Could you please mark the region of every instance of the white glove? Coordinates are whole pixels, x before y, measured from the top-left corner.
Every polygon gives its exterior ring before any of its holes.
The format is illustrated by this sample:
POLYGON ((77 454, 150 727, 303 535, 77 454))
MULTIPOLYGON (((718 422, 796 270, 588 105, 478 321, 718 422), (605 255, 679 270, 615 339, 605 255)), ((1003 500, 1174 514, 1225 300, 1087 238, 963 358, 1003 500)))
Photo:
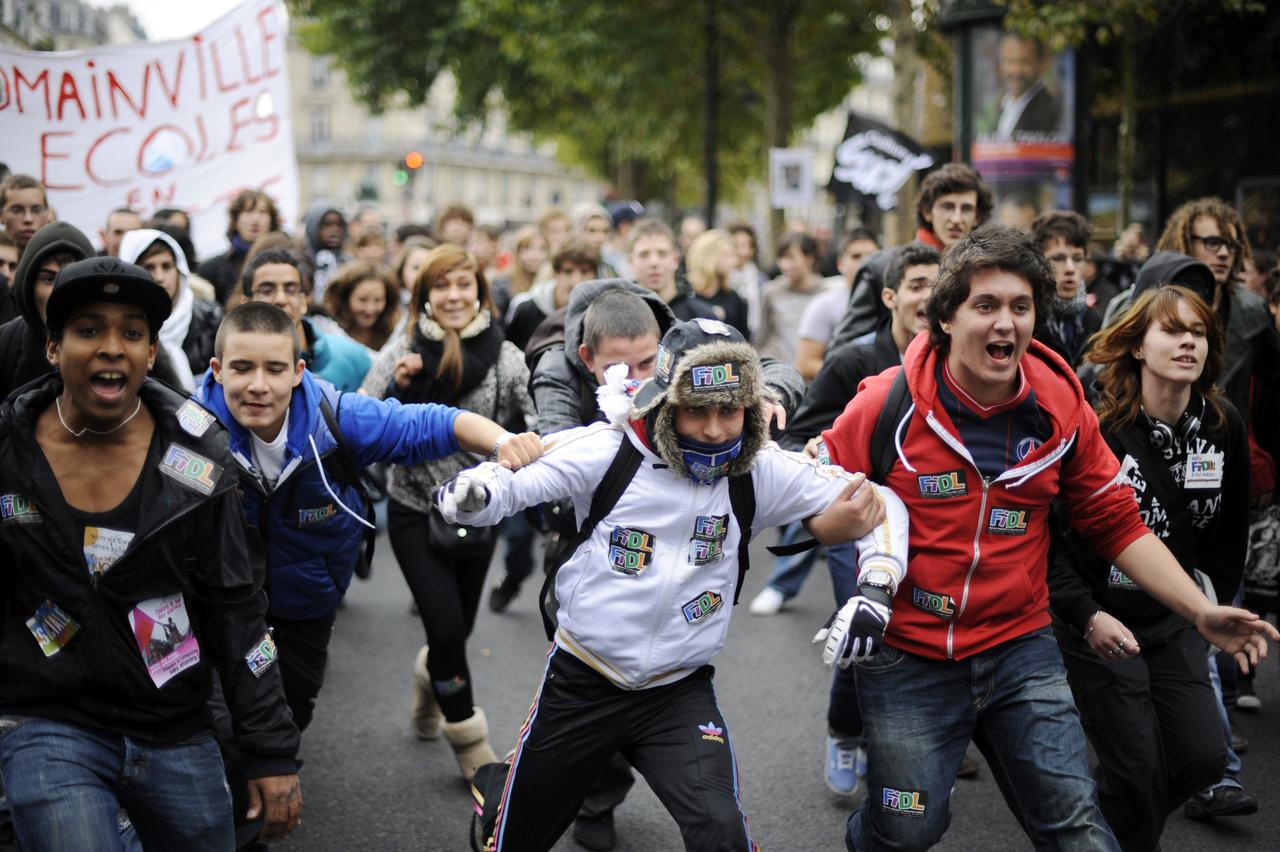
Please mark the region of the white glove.
POLYGON ((859 594, 851 598, 813 638, 815 644, 824 642, 823 661, 826 666, 836 664, 846 670, 852 662, 865 660, 874 655, 879 649, 891 615, 891 608, 885 604, 859 594))
POLYGON ((464 470, 440 487, 436 496, 437 505, 444 519, 451 524, 456 524, 458 513, 474 513, 486 507, 490 499, 490 491, 486 484, 492 482, 496 476, 493 463, 486 463, 474 468, 464 470))

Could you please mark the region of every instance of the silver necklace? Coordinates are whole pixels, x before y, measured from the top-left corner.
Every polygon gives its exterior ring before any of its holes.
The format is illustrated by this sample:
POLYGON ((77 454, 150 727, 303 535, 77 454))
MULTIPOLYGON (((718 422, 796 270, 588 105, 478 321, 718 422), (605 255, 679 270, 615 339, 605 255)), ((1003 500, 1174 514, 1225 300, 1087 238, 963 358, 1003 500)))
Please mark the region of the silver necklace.
POLYGON ((137 416, 141 407, 141 399, 137 399, 137 405, 132 413, 113 428, 103 431, 91 429, 87 426, 78 431, 72 430, 63 417, 60 406, 60 397, 55 397, 55 405, 60 423, 73 438, 79 438, 86 433, 102 436, 113 434, 121 429, 137 416))

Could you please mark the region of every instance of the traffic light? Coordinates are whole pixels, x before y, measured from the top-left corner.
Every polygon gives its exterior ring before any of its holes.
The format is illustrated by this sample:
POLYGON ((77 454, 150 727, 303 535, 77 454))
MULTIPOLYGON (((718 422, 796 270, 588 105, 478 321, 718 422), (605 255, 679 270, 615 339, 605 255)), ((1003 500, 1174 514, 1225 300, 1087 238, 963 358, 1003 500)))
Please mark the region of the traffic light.
POLYGON ((401 187, 408 185, 412 182, 417 172, 425 164, 425 158, 421 152, 414 150, 408 152, 397 165, 392 178, 394 185, 401 187))

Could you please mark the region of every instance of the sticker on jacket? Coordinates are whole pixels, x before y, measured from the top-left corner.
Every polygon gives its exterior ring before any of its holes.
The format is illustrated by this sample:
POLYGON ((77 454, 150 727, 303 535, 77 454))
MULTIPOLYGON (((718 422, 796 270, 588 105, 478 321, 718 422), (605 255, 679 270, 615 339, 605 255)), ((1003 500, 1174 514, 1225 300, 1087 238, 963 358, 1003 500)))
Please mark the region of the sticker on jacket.
POLYGON ((162 687, 171 679, 183 671, 200 663, 200 648, 191 626, 183 596, 180 592, 170 596, 155 598, 137 604, 129 614, 129 620, 140 652, 155 686, 162 687))
POLYGON ((697 567, 715 562, 723 558, 724 552, 723 546, 728 530, 728 515, 697 516, 690 548, 690 562, 697 567))
POLYGON ((334 504, 331 503, 325 506, 314 508, 300 508, 298 513, 299 515, 298 526, 306 526, 320 524, 325 522, 337 515, 338 510, 334 504))
POLYGON ((954 599, 949 595, 932 592, 922 588, 912 586, 912 604, 918 608, 945 621, 951 620, 955 615, 955 606, 954 599))
POLYGON ((925 791, 900 790, 885 786, 882 791, 882 810, 897 815, 915 818, 923 818, 926 814, 926 798, 925 791))
POLYGON ((968 493, 966 475, 964 470, 958 469, 937 474, 917 475, 919 493, 921 497, 932 499, 944 499, 965 497, 968 493))
POLYGON ((716 725, 714 721, 702 724, 701 723, 698 727, 702 735, 702 740, 724 744, 723 728, 716 725))
POLYGON ((1009 536, 1026 536, 1029 510, 1021 510, 998 507, 991 507, 987 529, 987 533, 994 535, 1009 536))
POLYGON ((84 530, 83 551, 86 563, 90 576, 95 579, 101 578, 125 552, 134 537, 134 532, 100 527, 85 526, 84 530))
POLYGON ((46 599, 40 605, 32 617, 26 620, 26 625, 40 646, 46 657, 51 657, 60 652, 80 629, 79 624, 54 603, 46 599))
POLYGON ((7 525, 43 523, 43 518, 38 508, 30 498, 24 495, 14 493, 0 495, 0 523, 7 525))
POLYGON ((193 400, 187 400, 177 411, 177 419, 180 427, 189 434, 197 438, 203 436, 216 419, 214 415, 193 400))
POLYGON ((691 384, 691 390, 695 393, 734 390, 740 387, 742 370, 739 364, 735 362, 727 362, 722 364, 710 365, 701 365, 692 367, 690 372, 691 384))
POLYGON ((642 530, 619 527, 615 527, 610 534, 609 556, 612 569, 623 574, 634 576, 648 568, 652 562, 654 545, 656 540, 651 534, 642 530))
POLYGON ((705 591, 698 597, 682 606, 682 612, 688 624, 695 624, 712 615, 721 609, 723 605, 723 599, 721 595, 713 591, 705 591))
POLYGON ((1130 578, 1114 565, 1112 565, 1109 572, 1108 583, 1108 588, 1130 591, 1140 591, 1140 587, 1130 578))
POLYGON ((175 443, 170 443, 166 450, 160 464, 160 472, 205 495, 211 494, 215 488, 222 467, 203 456, 175 443))
POLYGON ((260 678, 276 661, 278 657, 278 650, 269 629, 261 639, 250 651, 245 657, 246 663, 252 675, 256 678, 260 678))
POLYGON ((1188 489, 1217 489, 1221 487, 1224 465, 1224 453, 1189 453, 1185 464, 1184 487, 1188 489))

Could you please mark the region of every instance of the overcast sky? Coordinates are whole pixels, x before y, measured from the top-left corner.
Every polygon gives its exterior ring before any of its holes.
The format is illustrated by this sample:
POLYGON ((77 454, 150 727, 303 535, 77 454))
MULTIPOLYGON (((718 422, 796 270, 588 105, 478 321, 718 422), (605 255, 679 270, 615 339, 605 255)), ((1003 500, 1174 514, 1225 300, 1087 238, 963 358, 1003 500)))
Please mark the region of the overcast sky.
MULTIPOLYGON (((172 0, 123 0, 123 5, 127 6, 136 16, 151 40, 160 41, 186 37, 195 33, 223 15, 244 0, 201 0, 197 2, 176 2, 172 0)), ((113 5, 121 0, 88 0, 92 5, 103 7, 113 5)))

